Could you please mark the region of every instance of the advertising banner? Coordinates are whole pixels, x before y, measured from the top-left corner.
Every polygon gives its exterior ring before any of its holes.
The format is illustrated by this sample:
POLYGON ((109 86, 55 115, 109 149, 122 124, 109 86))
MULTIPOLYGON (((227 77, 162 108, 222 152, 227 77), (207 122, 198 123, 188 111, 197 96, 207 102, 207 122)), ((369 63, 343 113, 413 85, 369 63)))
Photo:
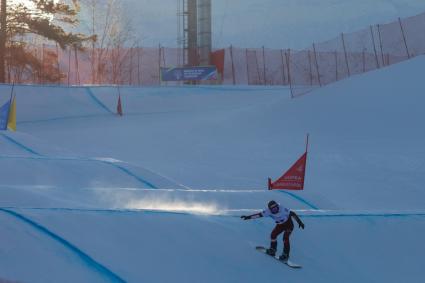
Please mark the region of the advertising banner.
POLYGON ((201 66, 199 67, 185 67, 165 68, 161 68, 161 81, 194 81, 213 80, 217 80, 217 68, 214 66, 201 66))

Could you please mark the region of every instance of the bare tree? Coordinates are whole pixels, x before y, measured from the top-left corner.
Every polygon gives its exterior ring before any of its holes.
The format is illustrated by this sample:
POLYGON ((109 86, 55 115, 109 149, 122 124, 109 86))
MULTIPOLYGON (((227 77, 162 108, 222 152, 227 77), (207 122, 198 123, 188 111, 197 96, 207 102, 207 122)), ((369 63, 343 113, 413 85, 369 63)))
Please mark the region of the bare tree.
POLYGON ((130 53, 131 48, 135 46, 137 41, 134 35, 131 20, 124 16, 123 8, 120 1, 112 0, 106 0, 106 5, 104 0, 84 0, 82 4, 86 7, 88 23, 86 26, 90 33, 97 35, 97 40, 91 42, 91 50, 90 54, 91 68, 91 82, 94 84, 109 82, 116 84, 120 84, 124 82, 126 63, 130 53))

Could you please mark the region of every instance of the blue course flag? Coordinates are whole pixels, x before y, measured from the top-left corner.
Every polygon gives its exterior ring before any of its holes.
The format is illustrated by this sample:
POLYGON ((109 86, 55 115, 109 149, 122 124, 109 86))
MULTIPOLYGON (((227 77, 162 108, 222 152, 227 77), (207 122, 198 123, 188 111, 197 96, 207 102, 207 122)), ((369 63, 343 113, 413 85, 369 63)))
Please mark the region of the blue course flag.
POLYGON ((3 105, 0 109, 0 130, 5 130, 7 129, 8 119, 10 107, 10 99, 8 102, 3 105))
POLYGON ((217 68, 214 66, 201 66, 199 67, 187 67, 165 68, 161 68, 161 77, 162 81, 190 81, 213 80, 217 80, 217 68))

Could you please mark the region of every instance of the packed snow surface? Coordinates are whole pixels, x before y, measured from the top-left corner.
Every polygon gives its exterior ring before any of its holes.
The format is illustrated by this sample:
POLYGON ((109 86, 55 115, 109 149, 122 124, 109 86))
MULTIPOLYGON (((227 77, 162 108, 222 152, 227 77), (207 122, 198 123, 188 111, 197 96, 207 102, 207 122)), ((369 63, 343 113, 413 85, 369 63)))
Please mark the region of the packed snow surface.
MULTIPOLYGON (((425 58, 419 57, 398 65, 347 79, 291 100, 288 88, 283 87, 213 86, 194 86, 141 88, 127 87, 95 87, 15 86, 17 109, 17 132, 0 132, 0 279, 22 282, 273 282, 278 279, 287 282, 417 282, 422 281, 425 227, 425 135, 424 126, 425 84, 423 78, 425 58), (256 245, 268 245, 273 222, 269 219, 242 221, 239 216, 261 211, 272 198, 297 212, 306 224, 305 230, 295 229, 291 237, 291 260, 304 266, 299 270, 293 270, 254 250, 256 245), (267 177, 278 178, 304 151, 307 132, 310 137, 305 190, 298 192, 267 191, 267 177), (119 91, 121 95, 124 117, 115 115, 119 91)), ((0 105, 9 100, 11 85, 2 85, 0 89, 0 105)), ((279 252, 283 246, 279 238, 279 252)))

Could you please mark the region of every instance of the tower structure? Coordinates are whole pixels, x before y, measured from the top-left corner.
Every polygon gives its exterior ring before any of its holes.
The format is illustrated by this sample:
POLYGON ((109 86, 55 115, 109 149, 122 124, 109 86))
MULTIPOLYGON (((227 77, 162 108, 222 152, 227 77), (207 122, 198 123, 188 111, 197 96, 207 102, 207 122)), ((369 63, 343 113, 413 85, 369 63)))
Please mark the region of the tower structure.
POLYGON ((198 23, 199 29, 198 38, 199 44, 198 42, 199 54, 199 63, 203 66, 210 65, 210 55, 212 47, 212 43, 211 20, 211 0, 198 0, 198 23))
POLYGON ((179 56, 179 64, 182 66, 190 66, 209 65, 209 60, 211 49, 211 0, 177 0, 178 36, 177 41, 182 53, 179 56))

